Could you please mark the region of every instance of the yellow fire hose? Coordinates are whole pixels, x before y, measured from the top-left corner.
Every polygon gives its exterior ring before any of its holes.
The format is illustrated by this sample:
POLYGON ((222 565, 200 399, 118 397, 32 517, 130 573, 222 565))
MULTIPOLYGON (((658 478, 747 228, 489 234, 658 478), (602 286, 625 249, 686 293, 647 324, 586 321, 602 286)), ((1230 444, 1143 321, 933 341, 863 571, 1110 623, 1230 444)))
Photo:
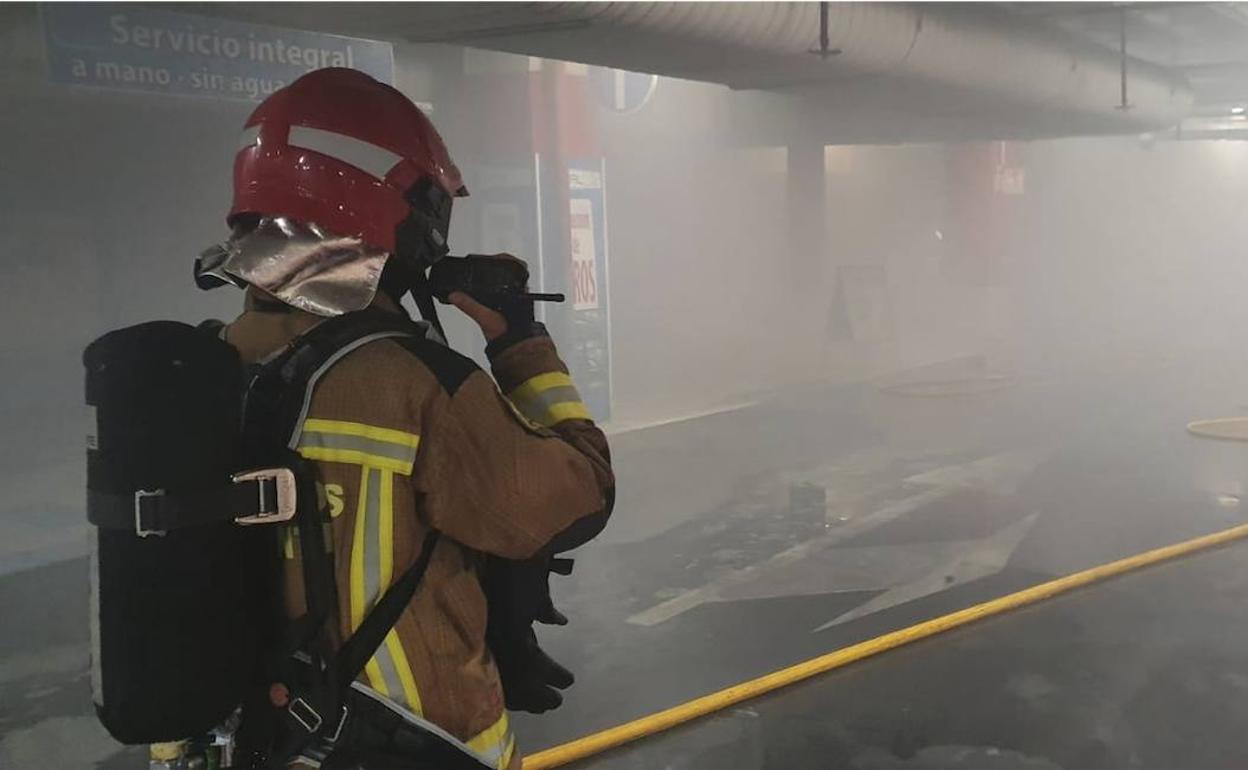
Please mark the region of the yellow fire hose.
POLYGON ((665 730, 761 695, 885 652, 971 623, 1030 605, 1093 583, 1248 537, 1248 523, 1216 533, 1160 548, 1079 572, 877 637, 724 689, 659 712, 524 757, 523 770, 542 770, 559 767, 665 730))

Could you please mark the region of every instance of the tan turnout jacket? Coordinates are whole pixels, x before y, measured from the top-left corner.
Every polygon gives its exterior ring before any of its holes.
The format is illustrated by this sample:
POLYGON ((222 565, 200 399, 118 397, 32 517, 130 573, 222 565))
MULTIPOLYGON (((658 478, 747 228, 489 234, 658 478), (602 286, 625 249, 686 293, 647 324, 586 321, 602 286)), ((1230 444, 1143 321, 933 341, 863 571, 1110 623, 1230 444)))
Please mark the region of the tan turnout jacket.
MULTIPOLYGON (((613 482, 606 439, 591 419, 549 337, 535 337, 512 345, 492 360, 493 379, 466 358, 428 340, 411 351, 392 338, 370 342, 339 361, 317 384, 298 444, 299 454, 315 462, 324 504, 330 517, 339 600, 338 639, 347 638, 385 588, 414 562, 430 526, 444 533, 416 596, 360 678, 360 682, 417 717, 432 722, 464 742, 491 767, 519 767, 519 757, 505 711, 498 673, 485 642, 487 607, 475 570, 479 551, 509 558, 528 558, 581 517, 601 511, 613 482)), ((271 355, 321 319, 304 313, 248 310, 226 328, 226 337, 250 363, 271 355)), ((298 538, 291 527, 284 536, 288 612, 294 617, 304 609, 298 538)), ((394 306, 382 297, 374 304, 394 306)))

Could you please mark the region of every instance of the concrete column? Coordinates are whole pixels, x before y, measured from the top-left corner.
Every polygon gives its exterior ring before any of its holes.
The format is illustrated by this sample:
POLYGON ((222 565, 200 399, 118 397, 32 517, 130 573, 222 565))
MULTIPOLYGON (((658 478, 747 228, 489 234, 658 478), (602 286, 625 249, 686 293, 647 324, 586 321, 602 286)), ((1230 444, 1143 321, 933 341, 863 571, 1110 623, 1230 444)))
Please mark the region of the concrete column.
POLYGON ((789 241, 788 265, 790 286, 796 288, 822 285, 828 273, 828 245, 824 148, 821 142, 803 141, 789 144, 787 156, 787 182, 789 241))

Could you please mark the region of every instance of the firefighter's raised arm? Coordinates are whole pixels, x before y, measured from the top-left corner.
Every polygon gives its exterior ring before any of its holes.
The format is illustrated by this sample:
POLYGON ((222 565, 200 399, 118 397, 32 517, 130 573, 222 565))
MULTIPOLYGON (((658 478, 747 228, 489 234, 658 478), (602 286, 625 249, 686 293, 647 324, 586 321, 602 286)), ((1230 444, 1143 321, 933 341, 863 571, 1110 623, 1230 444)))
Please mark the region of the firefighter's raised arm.
POLYGON ((427 405, 424 434, 412 477, 430 524, 471 548, 507 558, 524 559, 542 552, 557 552, 576 547, 596 535, 606 523, 614 498, 614 480, 605 436, 593 422, 551 340, 538 323, 512 330, 503 316, 458 293, 451 301, 478 323, 487 339, 494 379, 476 369, 442 397, 427 405))

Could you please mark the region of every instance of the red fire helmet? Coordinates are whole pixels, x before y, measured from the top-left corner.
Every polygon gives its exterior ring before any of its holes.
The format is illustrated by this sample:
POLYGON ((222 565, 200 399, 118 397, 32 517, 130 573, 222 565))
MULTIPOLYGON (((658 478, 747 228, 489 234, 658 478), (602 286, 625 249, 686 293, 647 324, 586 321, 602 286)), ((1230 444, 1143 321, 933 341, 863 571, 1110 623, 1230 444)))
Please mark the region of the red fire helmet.
POLYGON ((234 199, 227 222, 247 214, 288 217, 319 226, 341 236, 359 236, 365 243, 394 254, 396 246, 396 229, 412 211, 407 195, 424 179, 430 180, 449 196, 467 195, 462 179, 439 134, 425 114, 397 90, 361 72, 343 68, 327 68, 308 73, 268 97, 248 118, 234 168, 234 199))

